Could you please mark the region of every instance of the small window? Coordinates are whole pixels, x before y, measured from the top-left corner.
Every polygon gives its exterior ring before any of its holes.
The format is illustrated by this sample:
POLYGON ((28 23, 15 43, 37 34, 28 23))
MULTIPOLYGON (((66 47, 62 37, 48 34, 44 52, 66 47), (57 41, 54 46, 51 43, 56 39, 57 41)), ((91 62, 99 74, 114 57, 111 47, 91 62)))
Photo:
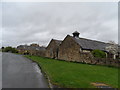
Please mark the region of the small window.
POLYGON ((80 49, 80 53, 82 51, 81 47, 80 49))

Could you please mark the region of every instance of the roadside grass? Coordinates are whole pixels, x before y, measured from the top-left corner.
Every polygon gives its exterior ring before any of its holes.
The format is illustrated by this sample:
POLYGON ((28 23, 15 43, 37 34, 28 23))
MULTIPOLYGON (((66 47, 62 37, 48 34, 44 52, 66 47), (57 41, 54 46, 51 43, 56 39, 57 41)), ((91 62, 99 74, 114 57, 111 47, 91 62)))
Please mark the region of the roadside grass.
POLYGON ((49 77, 52 84, 62 87, 69 88, 94 88, 96 87, 91 84, 91 83, 98 82, 106 84, 114 88, 118 88, 118 68, 102 66, 94 65, 85 64, 69 62, 63 61, 52 59, 35 56, 31 56, 27 55, 24 57, 26 57, 38 63, 41 67, 44 72, 46 72, 46 73, 49 77))

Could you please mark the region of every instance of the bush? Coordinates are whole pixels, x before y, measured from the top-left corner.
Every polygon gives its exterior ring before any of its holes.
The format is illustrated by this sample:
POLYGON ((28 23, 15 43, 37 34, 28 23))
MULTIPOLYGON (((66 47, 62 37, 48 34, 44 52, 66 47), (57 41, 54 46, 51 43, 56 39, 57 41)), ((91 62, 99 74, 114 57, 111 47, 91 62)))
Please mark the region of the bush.
POLYGON ((1 51, 6 52, 18 53, 18 51, 16 49, 9 46, 10 47, 6 47, 1 51))
POLYGON ((106 56, 106 53, 100 50, 93 50, 92 53, 94 57, 103 58, 107 57, 106 56))

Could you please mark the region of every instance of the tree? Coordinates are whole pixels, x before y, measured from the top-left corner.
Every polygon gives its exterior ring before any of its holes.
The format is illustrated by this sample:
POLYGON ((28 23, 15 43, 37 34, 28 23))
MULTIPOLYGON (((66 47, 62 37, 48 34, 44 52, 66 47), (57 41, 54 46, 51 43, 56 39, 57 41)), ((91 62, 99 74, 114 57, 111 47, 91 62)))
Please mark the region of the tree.
POLYGON ((118 45, 113 41, 109 41, 109 46, 108 46, 104 49, 107 49, 105 50, 114 55, 113 58, 116 59, 116 55, 118 55, 118 45))
POLYGON ((18 51, 14 48, 13 48, 10 46, 6 47, 3 49, 3 52, 8 52, 17 53, 18 51))
POLYGON ((4 48, 5 47, 0 48, 3 50, 4 48))
POLYGON ((106 56, 106 53, 100 50, 96 49, 97 50, 93 50, 92 53, 94 57, 103 58, 107 57, 106 56))

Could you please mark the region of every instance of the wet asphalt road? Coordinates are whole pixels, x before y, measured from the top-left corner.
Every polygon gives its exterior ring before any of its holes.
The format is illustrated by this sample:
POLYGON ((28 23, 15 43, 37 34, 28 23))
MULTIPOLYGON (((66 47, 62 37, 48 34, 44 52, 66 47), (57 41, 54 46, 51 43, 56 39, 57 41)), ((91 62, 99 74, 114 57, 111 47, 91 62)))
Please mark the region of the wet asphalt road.
POLYGON ((22 56, 23 55, 18 55, 10 53, 3 53, 2 56, 2 88, 48 88, 48 84, 46 79, 45 79, 38 66, 36 63, 34 63, 28 59, 22 56))

